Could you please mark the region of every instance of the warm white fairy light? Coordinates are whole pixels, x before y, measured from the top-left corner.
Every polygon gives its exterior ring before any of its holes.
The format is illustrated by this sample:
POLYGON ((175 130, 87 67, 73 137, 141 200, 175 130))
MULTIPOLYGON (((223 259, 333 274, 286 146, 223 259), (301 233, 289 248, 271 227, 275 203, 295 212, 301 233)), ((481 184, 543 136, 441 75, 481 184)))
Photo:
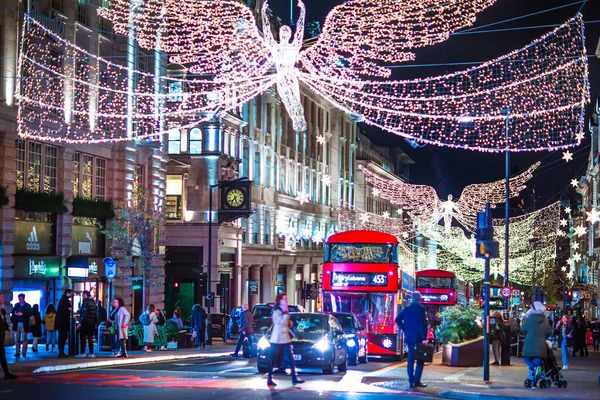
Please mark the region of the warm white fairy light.
POLYGON ((567 162, 573 160, 573 153, 567 150, 568 151, 563 152, 563 157, 561 158, 567 162))
POLYGON ((333 99, 339 108, 349 113, 361 115, 366 123, 421 142, 482 151, 526 151, 556 149, 576 145, 583 129, 583 116, 585 105, 589 99, 589 86, 587 74, 587 56, 584 45, 582 16, 579 15, 527 46, 497 59, 464 71, 437 77, 407 81, 370 82, 304 73, 300 77, 311 89, 325 97, 333 99), (507 142, 504 134, 507 117, 509 121, 510 136, 507 142), (465 123, 465 115, 469 116, 469 122, 465 123))
MULTIPOLYGON (((400 181, 385 179, 374 173, 367 168, 359 165, 359 169, 365 174, 365 180, 373 186, 373 195, 377 194, 381 198, 412 212, 422 224, 435 223, 444 218, 445 228, 449 229, 452 218, 456 219, 466 228, 471 231, 475 230, 477 212, 484 211, 486 203, 491 203, 493 208, 496 204, 505 202, 505 180, 499 180, 494 182, 482 184, 473 184, 466 187, 458 200, 454 202, 451 194, 446 201, 440 200, 434 188, 430 186, 409 184, 400 181)), ((509 194, 511 198, 517 196, 525 187, 525 183, 532 178, 533 173, 540 163, 536 163, 522 173, 509 180, 509 194)))
POLYGON ((590 222, 592 225, 600 221, 600 214, 594 207, 590 212, 586 212, 587 217, 586 221, 590 222))

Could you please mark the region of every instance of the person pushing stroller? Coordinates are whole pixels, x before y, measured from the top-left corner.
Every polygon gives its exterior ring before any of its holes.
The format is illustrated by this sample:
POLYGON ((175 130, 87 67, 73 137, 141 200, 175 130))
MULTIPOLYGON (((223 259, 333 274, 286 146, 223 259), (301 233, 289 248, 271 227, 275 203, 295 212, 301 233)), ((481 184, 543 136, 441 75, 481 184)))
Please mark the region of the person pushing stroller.
POLYGON ((530 376, 532 383, 532 389, 537 389, 538 381, 543 373, 542 363, 548 356, 548 346, 545 339, 551 334, 552 328, 549 326, 544 314, 546 308, 540 301, 535 301, 527 317, 525 322, 521 328, 521 331, 526 334, 523 350, 524 361, 529 368, 530 376))

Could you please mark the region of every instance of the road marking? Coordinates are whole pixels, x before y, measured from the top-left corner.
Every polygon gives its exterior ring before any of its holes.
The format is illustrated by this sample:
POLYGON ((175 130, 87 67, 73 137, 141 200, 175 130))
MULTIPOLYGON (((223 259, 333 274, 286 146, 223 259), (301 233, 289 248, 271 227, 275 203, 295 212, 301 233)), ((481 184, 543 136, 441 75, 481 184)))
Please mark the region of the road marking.
POLYGON ((444 377, 444 381, 456 381, 458 380, 470 372, 476 369, 477 368, 470 367, 472 368, 467 368, 464 370, 448 376, 444 377))
POLYGON ((252 367, 248 365, 248 366, 243 367, 239 368, 229 369, 219 372, 219 374, 225 374, 225 373, 237 371, 252 368, 252 367))
MULTIPOLYGON (((229 361, 213 361, 215 362, 204 363, 200 364, 200 366, 213 365, 226 363, 229 361)), ((191 365, 190 363, 189 365, 191 365)))

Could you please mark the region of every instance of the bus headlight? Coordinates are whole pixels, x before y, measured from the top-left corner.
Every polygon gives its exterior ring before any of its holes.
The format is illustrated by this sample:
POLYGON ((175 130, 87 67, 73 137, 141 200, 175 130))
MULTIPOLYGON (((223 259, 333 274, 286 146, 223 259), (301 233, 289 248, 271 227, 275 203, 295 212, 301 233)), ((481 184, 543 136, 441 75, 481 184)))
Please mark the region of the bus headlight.
POLYGON ((355 347, 356 345, 356 341, 354 339, 351 339, 347 340, 347 346, 350 347, 355 347))
POLYGON ((268 340, 264 337, 262 337, 257 344, 257 347, 262 350, 264 350, 270 347, 270 344, 268 340))
POLYGON ((330 346, 329 342, 327 340, 323 339, 321 340, 312 346, 312 347, 317 349, 323 352, 329 350, 330 346))

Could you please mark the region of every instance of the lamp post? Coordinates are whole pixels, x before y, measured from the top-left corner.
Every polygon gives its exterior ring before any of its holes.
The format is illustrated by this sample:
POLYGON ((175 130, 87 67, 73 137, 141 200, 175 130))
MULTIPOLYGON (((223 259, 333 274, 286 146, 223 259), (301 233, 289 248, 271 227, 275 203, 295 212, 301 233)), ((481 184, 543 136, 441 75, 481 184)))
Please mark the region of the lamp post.
POLYGON ((220 183, 209 186, 209 205, 208 228, 208 258, 207 293, 207 314, 211 314, 211 308, 213 299, 212 288, 212 229, 213 207, 212 199, 213 195, 213 189, 219 187, 220 187, 220 183))
MULTIPOLYGON (((505 142, 506 146, 505 157, 505 226, 505 267, 504 286, 509 288, 509 215, 509 200, 510 196, 509 189, 509 180, 510 176, 509 167, 510 163, 509 140, 510 107, 502 111, 506 115, 505 124, 505 142)), ((508 313, 509 305, 509 298, 505 298, 504 303, 505 313, 508 313)))

